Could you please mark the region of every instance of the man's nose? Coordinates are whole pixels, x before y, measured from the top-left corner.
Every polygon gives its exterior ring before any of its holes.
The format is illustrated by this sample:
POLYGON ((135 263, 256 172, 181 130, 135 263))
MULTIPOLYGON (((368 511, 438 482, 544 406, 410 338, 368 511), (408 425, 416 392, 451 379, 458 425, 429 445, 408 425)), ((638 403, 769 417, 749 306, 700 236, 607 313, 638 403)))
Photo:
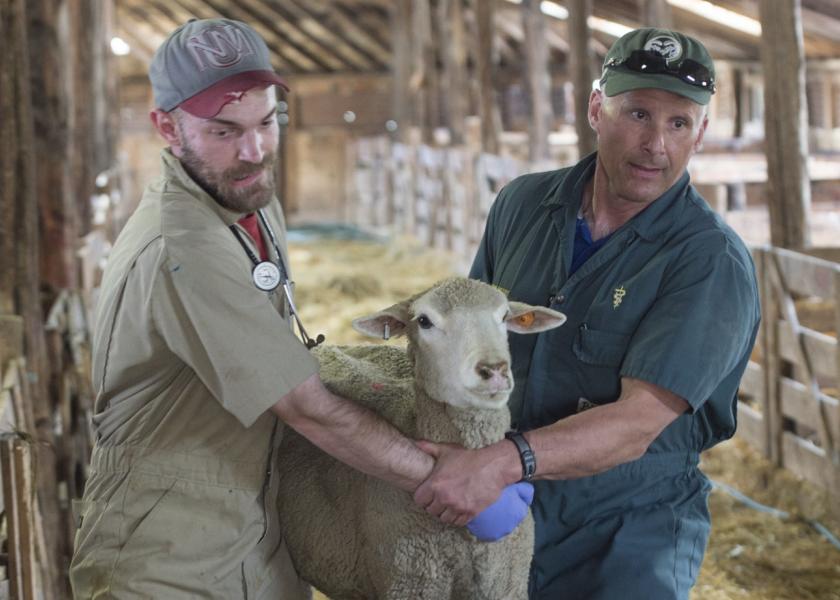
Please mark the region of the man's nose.
POLYGON ((664 152, 665 148, 665 128, 656 124, 651 124, 645 134, 643 141, 643 145, 644 149, 653 154, 660 154, 664 152))
POLYGON ((261 163, 265 155, 263 147, 263 137, 258 131, 246 131, 240 138, 238 157, 242 162, 261 163))

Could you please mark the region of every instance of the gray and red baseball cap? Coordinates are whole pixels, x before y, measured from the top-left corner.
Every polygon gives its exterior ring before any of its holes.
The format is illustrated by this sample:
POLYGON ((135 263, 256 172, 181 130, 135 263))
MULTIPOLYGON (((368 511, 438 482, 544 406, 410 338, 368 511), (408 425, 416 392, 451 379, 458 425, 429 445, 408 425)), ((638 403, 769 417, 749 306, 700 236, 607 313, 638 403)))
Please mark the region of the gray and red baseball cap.
POLYGON ((168 112, 178 107, 193 115, 203 118, 211 118, 218 114, 225 104, 236 99, 244 92, 255 87, 279 86, 288 91, 288 85, 274 70, 271 64, 269 51, 264 40, 248 24, 228 19, 192 19, 172 32, 155 52, 150 66, 149 77, 153 88, 155 105, 162 110, 168 112))

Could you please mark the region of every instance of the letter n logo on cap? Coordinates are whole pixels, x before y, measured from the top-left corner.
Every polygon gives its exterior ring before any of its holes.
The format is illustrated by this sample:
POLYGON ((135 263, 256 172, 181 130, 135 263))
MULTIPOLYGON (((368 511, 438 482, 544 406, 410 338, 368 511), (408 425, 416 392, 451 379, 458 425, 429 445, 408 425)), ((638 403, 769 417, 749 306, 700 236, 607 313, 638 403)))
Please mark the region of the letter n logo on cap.
POLYGON ((196 60, 199 70, 203 71, 209 66, 220 68, 230 67, 238 63, 243 57, 254 54, 254 50, 243 32, 234 27, 227 25, 209 27, 200 34, 188 39, 187 46, 196 60))

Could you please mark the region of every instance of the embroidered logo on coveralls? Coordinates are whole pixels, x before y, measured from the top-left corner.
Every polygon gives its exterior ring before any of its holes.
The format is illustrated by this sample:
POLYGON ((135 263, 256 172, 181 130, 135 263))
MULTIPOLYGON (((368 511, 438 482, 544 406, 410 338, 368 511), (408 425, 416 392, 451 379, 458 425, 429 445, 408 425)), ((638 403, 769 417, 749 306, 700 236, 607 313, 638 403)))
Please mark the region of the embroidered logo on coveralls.
POLYGON ((622 302, 625 295, 626 295, 626 291, 622 285, 614 290, 613 299, 613 308, 617 309, 622 302))

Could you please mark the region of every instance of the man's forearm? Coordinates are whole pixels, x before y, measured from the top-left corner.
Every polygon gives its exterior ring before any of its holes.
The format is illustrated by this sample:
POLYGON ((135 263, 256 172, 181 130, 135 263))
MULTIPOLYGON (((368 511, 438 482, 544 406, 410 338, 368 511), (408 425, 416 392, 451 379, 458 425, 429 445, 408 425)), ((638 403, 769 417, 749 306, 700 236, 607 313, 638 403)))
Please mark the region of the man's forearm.
POLYGON ((274 405, 273 410, 283 421, 320 448, 341 461, 361 471, 386 481, 408 491, 412 491, 430 474, 435 461, 415 446, 413 442, 376 414, 350 401, 332 394, 322 384, 317 376, 313 376, 274 405))
POLYGON ((688 404, 682 399, 667 390, 642 381, 624 378, 622 382, 622 394, 618 401, 602 406, 598 406, 566 418, 540 429, 528 432, 526 436, 537 458, 537 479, 571 479, 597 474, 623 463, 637 459, 645 453, 648 447, 667 425, 688 409, 688 404))
POLYGON ((561 420, 549 426, 529 432, 526 436, 537 458, 537 479, 571 479, 593 475, 640 457, 648 447, 647 437, 632 427, 625 410, 618 402, 608 405, 597 407, 561 420))

